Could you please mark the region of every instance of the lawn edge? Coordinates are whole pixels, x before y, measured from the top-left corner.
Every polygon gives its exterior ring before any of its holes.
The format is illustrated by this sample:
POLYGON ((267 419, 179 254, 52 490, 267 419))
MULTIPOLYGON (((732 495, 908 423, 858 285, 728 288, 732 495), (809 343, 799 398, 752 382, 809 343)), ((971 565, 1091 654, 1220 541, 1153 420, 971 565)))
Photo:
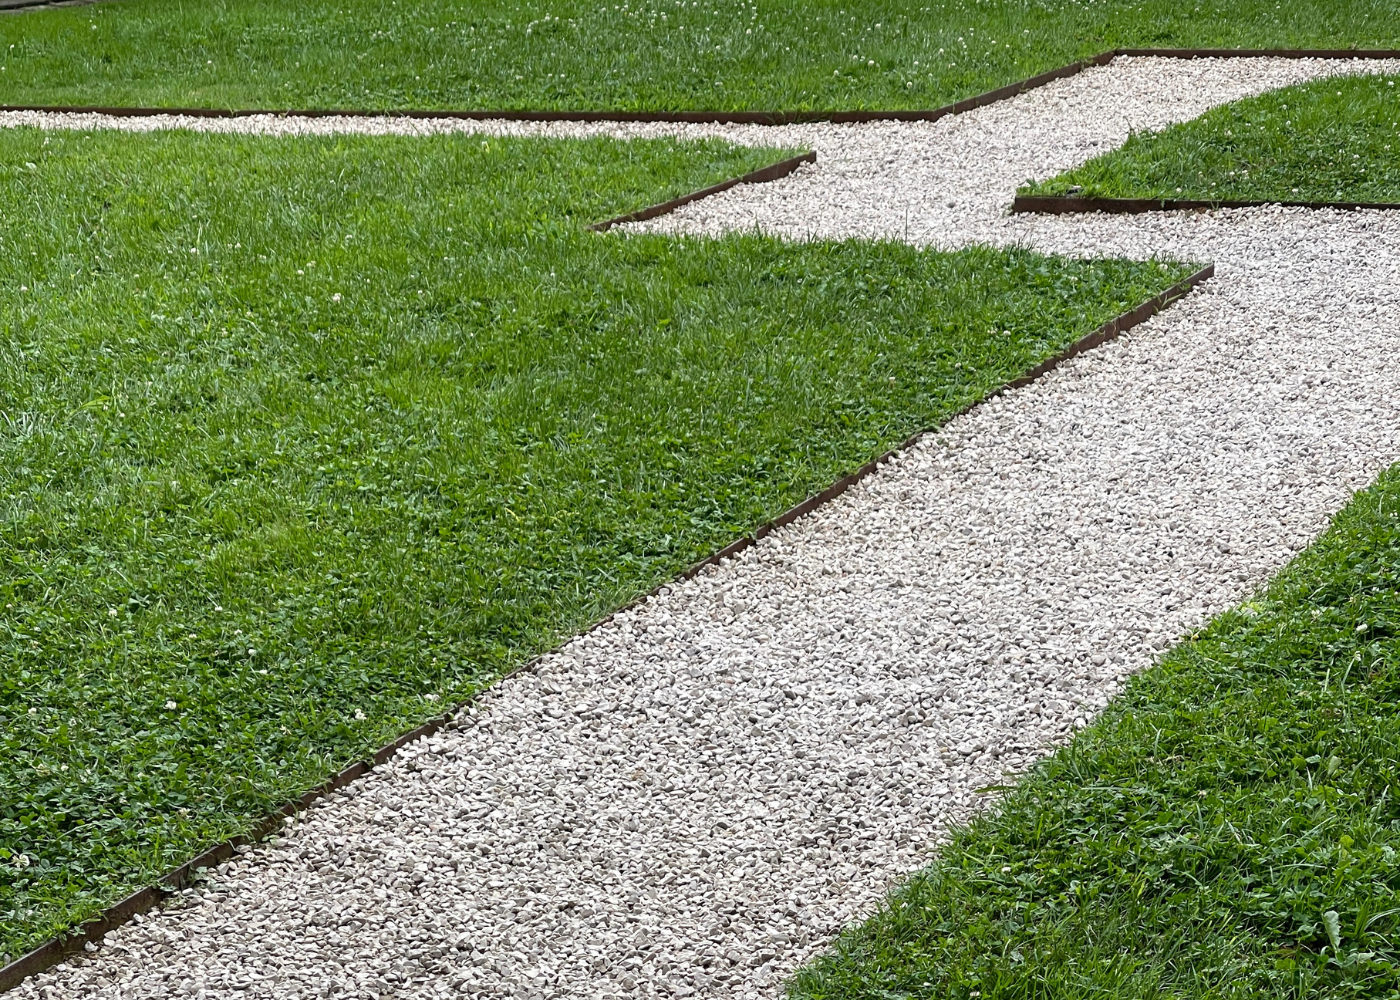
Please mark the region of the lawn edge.
POLYGON ((1109 64, 1117 57, 1192 59, 1200 58, 1377 59, 1400 59, 1400 49, 1235 49, 1117 48, 934 109, 924 110, 822 111, 696 111, 684 112, 584 111, 352 109, 243 109, 53 105, 0 105, 0 112, 16 113, 85 114, 113 117, 186 117, 228 119, 260 116, 306 118, 401 118, 429 120, 613 123, 725 124, 782 125, 825 122, 842 124, 882 121, 930 122, 1005 100, 1095 67, 1109 64))
MULTIPOLYGON (((244 848, 271 835, 283 826, 285 820, 393 758, 399 750, 452 724, 453 720, 476 699, 469 699, 445 713, 433 717, 377 750, 369 760, 356 761, 318 786, 257 821, 248 832, 212 846, 162 877, 157 883, 134 892, 91 919, 41 945, 0 968, 0 994, 9 991, 29 978, 53 967, 160 902, 200 876, 201 871, 227 860, 244 848)), ((925 428, 873 460, 677 575, 605 616, 588 629, 568 637, 558 645, 494 679, 487 687, 493 687, 516 673, 533 670, 543 659, 580 635, 595 630, 623 612, 640 605, 678 583, 686 581, 757 544, 765 536, 796 521, 840 496, 929 434, 1005 392, 1031 384, 1066 361, 1113 340, 1172 305, 1215 274, 1212 263, 1127 312, 1116 317, 1049 358, 950 415, 936 427, 925 428)))
POLYGON ((932 121, 1006 99, 1097 65, 1105 65, 1118 55, 1112 50, 932 110, 847 111, 687 111, 675 112, 563 110, 555 111, 454 109, 428 110, 398 109, 232 109, 189 107, 144 107, 57 105, 0 105, 0 112, 17 113, 83 114, 130 118, 179 117, 230 119, 250 117, 333 118, 402 118, 420 120, 610 123, 728 124, 772 126, 820 122, 857 123, 880 121, 932 121))
POLYGON ((1272 199, 1252 200, 1137 199, 1086 197, 1070 195, 1016 195, 1011 208, 1012 214, 1073 214, 1082 213, 1135 214, 1176 211, 1204 211, 1275 206, 1316 210, 1329 209, 1344 211, 1379 210, 1400 210, 1400 203, 1376 203, 1337 201, 1320 202, 1272 199))
POLYGON ((668 214, 689 203, 715 195, 741 184, 770 182, 789 175, 804 163, 816 163, 817 157, 813 150, 788 158, 667 201, 651 205, 642 209, 587 226, 589 231, 604 232, 617 225, 631 222, 642 221, 668 214))

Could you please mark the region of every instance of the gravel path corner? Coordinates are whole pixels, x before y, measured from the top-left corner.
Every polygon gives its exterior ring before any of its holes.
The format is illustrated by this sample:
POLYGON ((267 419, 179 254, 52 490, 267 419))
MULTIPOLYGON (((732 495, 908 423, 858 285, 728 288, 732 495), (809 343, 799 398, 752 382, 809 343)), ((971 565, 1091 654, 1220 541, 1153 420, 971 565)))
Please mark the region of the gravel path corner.
MULTIPOLYGON (((281 842, 247 852, 174 906, 112 933, 100 951, 23 984, 17 996, 150 997, 778 997, 783 978, 876 904, 891 883, 926 861, 949 829, 984 805, 986 792, 1064 741, 1170 642, 1245 596, 1314 537, 1352 494, 1400 456, 1400 355, 1393 349, 1400 296, 1400 219, 1376 214, 1254 210, 1200 215, 1010 218, 1003 211, 1019 181, 1079 162, 1139 128, 1190 117, 1214 103, 1325 73, 1368 69, 1331 60, 1121 60, 1012 100, 937 123, 756 129, 676 126, 453 126, 538 134, 715 134, 817 148, 820 162, 772 185, 739 187, 644 227, 702 233, 752 225, 793 237, 893 237, 925 243, 1019 243, 1070 254, 1160 255, 1217 262, 1217 278, 1127 336, 950 422, 847 493, 735 558, 630 609, 490 691, 455 727, 419 743, 290 824, 281 842)), ((237 119, 218 128, 301 127, 237 119)))

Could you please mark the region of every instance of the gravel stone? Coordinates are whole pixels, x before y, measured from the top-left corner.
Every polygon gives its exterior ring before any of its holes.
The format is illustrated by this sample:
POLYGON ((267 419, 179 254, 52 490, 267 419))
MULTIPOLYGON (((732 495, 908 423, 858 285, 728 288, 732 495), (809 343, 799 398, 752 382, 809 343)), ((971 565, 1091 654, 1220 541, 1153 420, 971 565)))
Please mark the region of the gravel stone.
MULTIPOLYGON (((1217 262, 1217 278, 1130 334, 948 423, 831 503, 729 560, 622 613, 486 693, 452 728, 422 741, 288 824, 284 836, 221 865, 206 886, 107 936, 101 948, 19 986, 18 997, 779 997, 782 978, 874 907, 890 884, 925 863, 951 827, 987 804, 988 792, 1064 741, 1168 645, 1249 594, 1315 536, 1354 491, 1400 457, 1400 356, 1393 348, 1400 295, 1400 215, 1271 209, 1136 216, 1006 217, 1004 209, 1022 178, 1049 175, 1121 142, 1129 130, 1191 117, 1212 104, 1321 74, 1382 67, 1324 60, 1122 60, 1009 101, 928 125, 797 126, 773 129, 448 123, 453 129, 540 134, 711 134, 818 148, 819 163, 771 185, 744 186, 639 227, 696 233, 751 226, 791 236, 887 236, 924 243, 1011 242, 1076 255, 1168 256, 1217 262)), ((326 130, 333 120, 193 120, 201 127, 326 130)), ((357 131, 398 127, 379 119, 353 122, 357 131)))

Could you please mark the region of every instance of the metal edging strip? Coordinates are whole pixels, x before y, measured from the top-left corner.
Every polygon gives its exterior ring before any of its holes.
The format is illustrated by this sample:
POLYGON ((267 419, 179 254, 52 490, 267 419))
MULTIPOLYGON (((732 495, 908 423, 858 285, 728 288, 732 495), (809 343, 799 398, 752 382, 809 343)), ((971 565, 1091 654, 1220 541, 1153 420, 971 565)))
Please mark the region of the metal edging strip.
MULTIPOLYGON (((1160 312, 1214 275, 1214 265, 1210 264, 1133 309, 1115 318, 1034 367, 948 417, 949 421, 970 411, 1007 391, 1029 385, 1066 361, 1115 339, 1160 312)), ((927 428, 914 434, 897 447, 888 451, 762 526, 687 570, 679 579, 686 580, 755 544, 769 533, 790 524, 834 499, 937 429, 927 428)))
POLYGON ((1330 209, 1347 211, 1400 209, 1400 203, 1322 202, 1283 200, 1245 200, 1129 199, 1065 196, 1017 195, 1010 210, 1014 213, 1059 214, 1096 213, 1115 214, 1134 214, 1175 211, 1203 211, 1274 206, 1314 209, 1330 209))
POLYGON ((668 201, 656 204, 588 226, 591 231, 603 232, 619 224, 645 220, 668 214, 689 203, 718 194, 740 184, 769 182, 787 176, 804 163, 816 163, 816 152, 810 151, 803 154, 783 160, 668 201))

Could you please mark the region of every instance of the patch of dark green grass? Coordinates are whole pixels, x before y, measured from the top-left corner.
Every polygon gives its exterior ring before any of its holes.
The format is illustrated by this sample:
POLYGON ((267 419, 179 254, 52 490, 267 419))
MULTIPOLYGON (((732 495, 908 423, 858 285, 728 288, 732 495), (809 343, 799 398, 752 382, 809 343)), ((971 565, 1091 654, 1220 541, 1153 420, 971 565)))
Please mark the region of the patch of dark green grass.
POLYGON ((1285 88, 1216 108, 1201 117, 1160 131, 1134 134, 1123 147, 1044 182, 1025 185, 1020 193, 1119 198, 1163 198, 1201 200, 1326 201, 1400 203, 1400 78, 1393 76, 1363 76, 1319 81, 1285 88))
POLYGON ((1217 620, 1134 681, 1099 721, 1021 782, 1002 807, 958 833, 935 863, 896 892, 882 911, 797 977, 791 993, 799 998, 1078 998, 1393 997, 1400 993, 1400 563, 1400 469, 1392 469, 1337 516, 1330 530, 1253 601, 1217 620))
POLYGON ((199 3, 124 0, 99 5, 33 12, 0 20, 0 103, 268 108, 709 109, 817 110, 933 108, 1117 47, 1400 47, 1400 23, 1392 0, 1195 0, 960 0, 923 4, 890 0, 637 0, 608 4, 561 0, 402 0, 388 3, 377 0, 211 0, 199 3))
POLYGON ((786 243, 749 234, 714 240, 588 234, 582 224, 659 200, 784 155, 707 143, 373 138, 274 139, 171 133, 144 136, 0 130, 0 862, 0 952, 15 955, 140 885, 597 618, 1183 276, 1177 264, 1063 261, 1021 251, 928 252, 893 243, 786 243))

